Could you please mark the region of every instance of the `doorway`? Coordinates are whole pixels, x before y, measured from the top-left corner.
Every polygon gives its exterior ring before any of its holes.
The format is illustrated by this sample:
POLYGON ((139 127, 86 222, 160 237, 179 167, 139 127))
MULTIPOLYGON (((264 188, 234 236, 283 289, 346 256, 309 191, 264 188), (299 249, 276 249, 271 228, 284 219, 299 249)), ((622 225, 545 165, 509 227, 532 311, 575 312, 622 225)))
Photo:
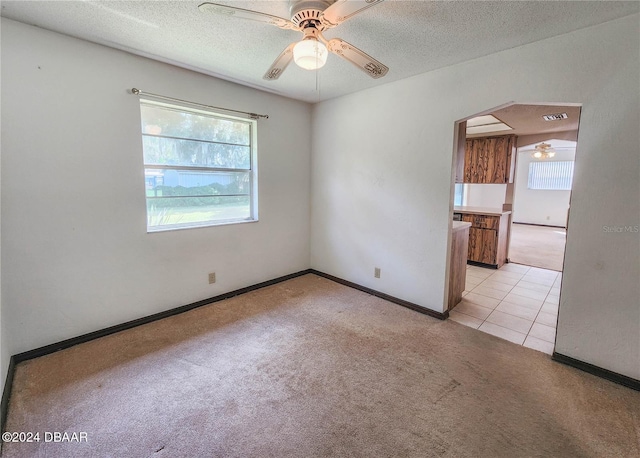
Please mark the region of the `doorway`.
MULTIPOLYGON (((450 311, 450 318, 460 323, 548 354, 553 354, 560 295, 573 167, 575 157, 580 111, 580 106, 534 105, 513 105, 483 113, 466 121, 475 129, 466 128, 466 138, 489 138, 507 135, 516 136, 510 179, 499 183, 493 182, 455 183, 456 204, 453 211, 460 212, 478 209, 509 214, 507 250, 507 262, 497 270, 480 265, 467 265, 466 285, 461 302, 450 311)), ((457 178, 465 173, 455 173, 457 178)))
POLYGON ((523 138, 517 150, 515 173, 513 188, 512 222, 509 249, 509 261, 515 263, 562 272, 566 239, 566 233, 573 175, 573 169, 577 144, 577 131, 564 133, 560 136, 572 139, 556 139, 554 133, 536 136, 535 142, 528 144, 532 139, 523 138))

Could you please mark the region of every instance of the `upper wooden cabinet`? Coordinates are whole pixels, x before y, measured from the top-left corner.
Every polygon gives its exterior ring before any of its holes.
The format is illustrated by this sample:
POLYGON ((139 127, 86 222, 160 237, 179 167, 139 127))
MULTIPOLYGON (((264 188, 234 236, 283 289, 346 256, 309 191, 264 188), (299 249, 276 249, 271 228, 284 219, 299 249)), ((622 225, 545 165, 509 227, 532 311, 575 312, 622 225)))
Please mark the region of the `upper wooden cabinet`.
MULTIPOLYGON (((464 165, 459 164, 459 168, 463 168, 463 175, 462 180, 456 182, 473 183, 508 183, 513 182, 514 168, 515 163, 514 159, 516 144, 516 136, 512 135, 503 136, 476 138, 466 139, 464 153, 464 165)), ((457 173, 455 178, 459 178, 459 173, 457 173)), ((460 149, 458 155, 461 156, 460 149)))

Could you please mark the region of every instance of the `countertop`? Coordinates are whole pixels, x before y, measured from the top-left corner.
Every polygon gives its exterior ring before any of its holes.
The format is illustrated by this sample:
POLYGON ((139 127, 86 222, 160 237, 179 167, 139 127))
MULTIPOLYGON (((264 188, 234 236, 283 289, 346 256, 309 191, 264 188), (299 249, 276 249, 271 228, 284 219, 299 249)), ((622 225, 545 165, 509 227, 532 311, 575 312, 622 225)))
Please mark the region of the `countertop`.
POLYGON ((501 216, 512 213, 510 211, 504 211, 499 208, 482 207, 460 206, 454 206, 454 212, 458 213, 462 213, 484 215, 501 216))
POLYGON ((471 227, 471 223, 469 222, 457 221, 453 221, 452 229, 452 233, 467 228, 471 227))

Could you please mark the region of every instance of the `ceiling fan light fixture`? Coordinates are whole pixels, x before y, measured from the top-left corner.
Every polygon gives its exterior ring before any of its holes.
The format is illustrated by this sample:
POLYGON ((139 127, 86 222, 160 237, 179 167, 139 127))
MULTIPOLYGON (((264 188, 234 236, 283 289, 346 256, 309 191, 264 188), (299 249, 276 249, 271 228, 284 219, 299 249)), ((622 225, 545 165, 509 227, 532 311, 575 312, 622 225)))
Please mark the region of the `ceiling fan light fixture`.
POLYGON ((546 159, 555 157, 555 152, 552 148, 550 144, 544 143, 536 145, 535 150, 532 154, 532 157, 538 159, 546 159))
POLYGON ((314 38, 310 37, 298 42, 293 49, 294 62, 303 69, 312 70, 318 69, 324 66, 327 60, 328 55, 328 51, 325 45, 314 38))

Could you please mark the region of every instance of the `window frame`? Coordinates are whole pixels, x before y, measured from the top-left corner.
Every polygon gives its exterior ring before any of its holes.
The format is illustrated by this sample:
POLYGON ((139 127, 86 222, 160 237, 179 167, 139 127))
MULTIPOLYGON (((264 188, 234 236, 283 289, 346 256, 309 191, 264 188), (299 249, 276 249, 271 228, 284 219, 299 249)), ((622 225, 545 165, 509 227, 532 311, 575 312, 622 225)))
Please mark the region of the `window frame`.
MULTIPOLYGON (((221 111, 196 107, 186 102, 180 104, 161 101, 149 96, 144 96, 139 99, 142 152, 142 162, 144 177, 144 190, 147 233, 152 233, 237 224, 258 222, 258 183, 257 120, 252 118, 229 115, 221 111), (249 145, 236 145, 249 147, 249 169, 210 167, 199 165, 166 165, 147 163, 144 152, 144 136, 205 143, 228 144, 229 143, 191 138, 186 138, 169 135, 150 134, 143 131, 143 116, 142 109, 145 105, 163 108, 185 113, 247 124, 249 129, 249 145), (147 170, 171 170, 191 172, 211 172, 248 173, 249 179, 249 216, 245 218, 234 218, 149 226, 149 197, 147 193, 147 170)), ((172 196, 176 198, 207 197, 234 197, 246 194, 223 195, 183 196, 172 196)))

